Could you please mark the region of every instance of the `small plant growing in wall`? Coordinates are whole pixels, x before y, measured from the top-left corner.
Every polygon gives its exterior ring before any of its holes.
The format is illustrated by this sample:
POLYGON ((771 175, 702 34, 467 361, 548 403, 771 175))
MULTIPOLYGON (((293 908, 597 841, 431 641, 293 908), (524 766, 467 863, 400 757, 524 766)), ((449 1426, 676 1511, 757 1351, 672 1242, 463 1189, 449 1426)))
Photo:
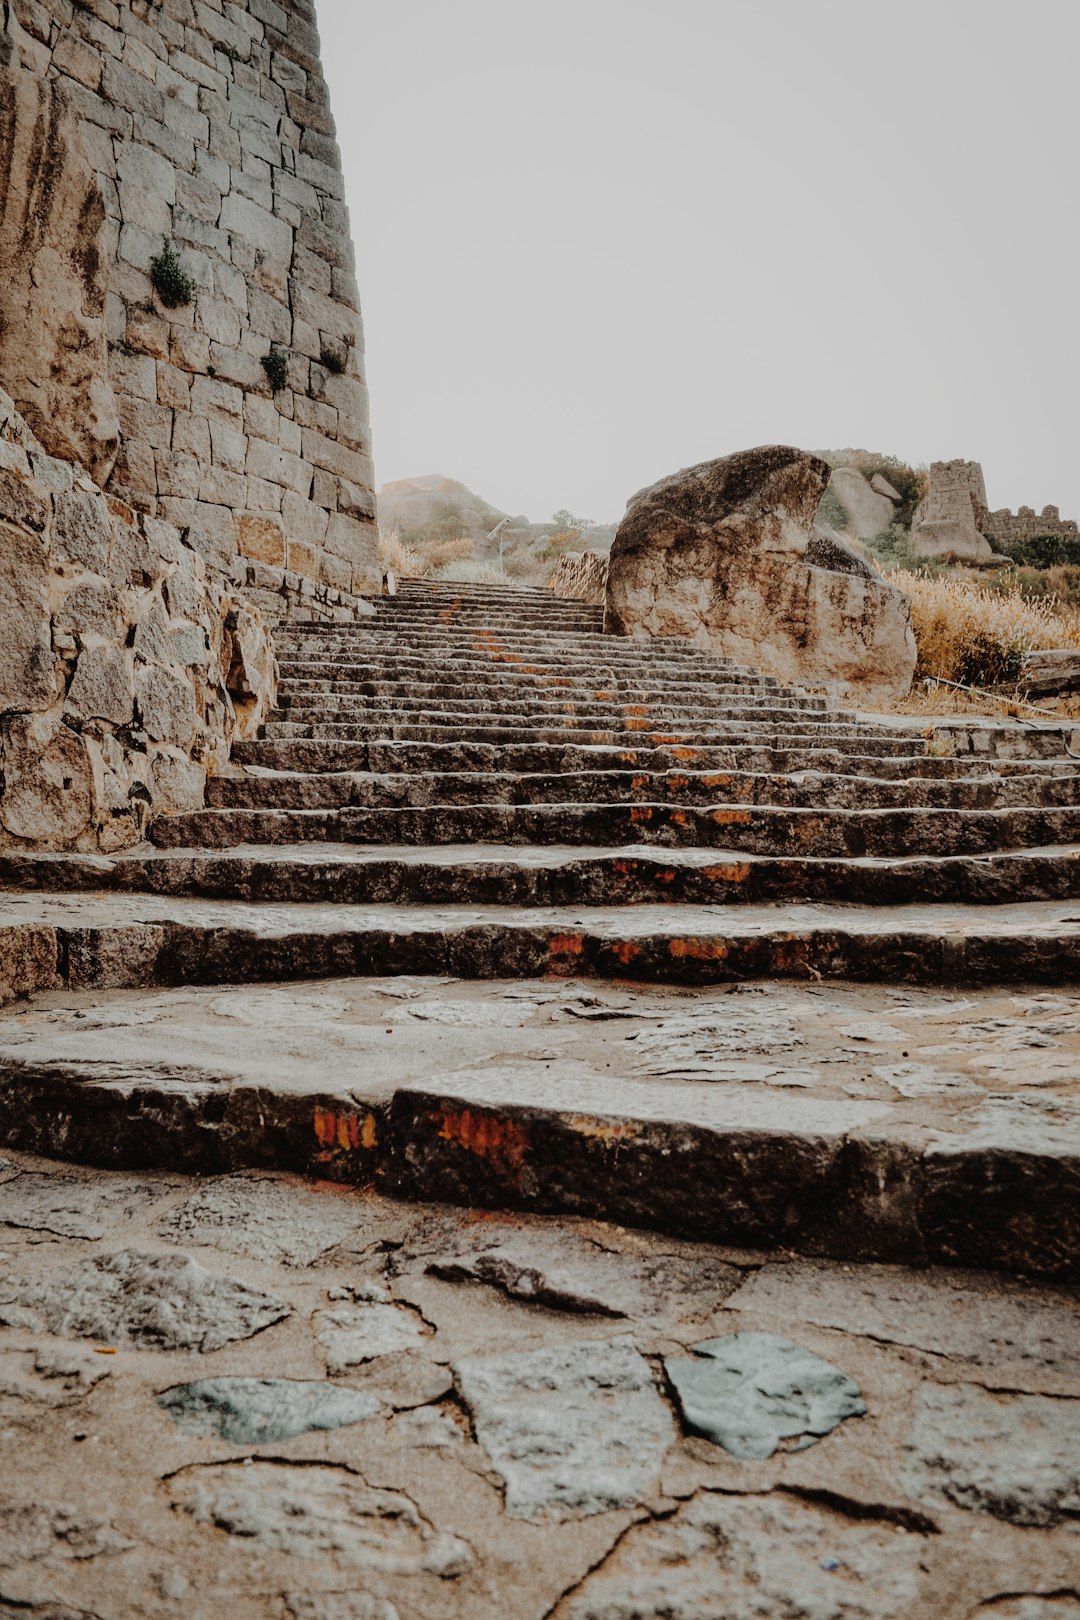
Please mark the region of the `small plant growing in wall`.
POLYGON ((151 275, 154 287, 163 304, 170 309, 192 304, 195 294, 195 285, 192 277, 184 271, 174 245, 167 239, 163 239, 163 251, 151 260, 151 275))
POLYGON ((344 373, 348 364, 349 352, 349 347, 346 342, 339 346, 327 345, 322 346, 320 358, 322 366, 329 372, 338 375, 344 373))
POLYGON ((288 380, 288 356, 286 352, 277 348, 271 348, 268 354, 262 357, 261 363, 269 381, 273 393, 279 392, 285 388, 288 380))

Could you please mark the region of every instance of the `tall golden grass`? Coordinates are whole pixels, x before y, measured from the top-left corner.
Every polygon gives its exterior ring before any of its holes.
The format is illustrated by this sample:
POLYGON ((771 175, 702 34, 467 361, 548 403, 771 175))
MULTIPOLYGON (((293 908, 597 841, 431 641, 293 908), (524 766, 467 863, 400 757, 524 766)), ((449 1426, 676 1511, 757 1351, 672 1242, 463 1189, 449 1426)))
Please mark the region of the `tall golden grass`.
POLYGON ((1080 647, 1080 613, 1051 596, 1035 599, 1023 596, 1018 588, 990 590, 969 575, 951 574, 932 575, 896 569, 886 576, 909 600, 918 655, 916 678, 930 676, 985 687, 1016 680, 1024 653, 1038 649, 1080 647))

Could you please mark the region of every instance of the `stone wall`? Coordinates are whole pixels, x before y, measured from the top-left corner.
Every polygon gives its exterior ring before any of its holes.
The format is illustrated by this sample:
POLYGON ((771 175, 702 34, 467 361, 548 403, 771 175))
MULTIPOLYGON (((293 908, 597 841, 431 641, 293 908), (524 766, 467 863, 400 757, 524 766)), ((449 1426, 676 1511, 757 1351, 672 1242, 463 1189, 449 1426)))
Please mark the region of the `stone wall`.
POLYGON ((109 852, 139 841, 151 813, 200 807, 207 774, 226 765, 233 737, 253 734, 275 697, 276 672, 267 628, 256 610, 226 589, 180 529, 105 495, 80 466, 48 455, 4 392, 0 396, 0 845, 109 852))
POLYGON ((978 462, 954 460, 931 463, 927 495, 914 517, 913 536, 917 542, 919 528, 928 523, 944 523, 971 526, 998 552, 1008 555, 1017 544, 1045 536, 1080 540, 1080 529, 1075 521, 1062 519, 1056 506, 1045 506, 1040 514, 1023 505, 1016 514, 1007 509, 989 511, 982 467, 978 462))
POLYGON ((608 557, 587 553, 566 553, 560 557, 550 582, 550 588, 557 597, 581 600, 593 605, 601 605, 605 602, 608 568, 608 557))
MULTIPOLYGON (((291 602, 285 574, 344 597, 379 588, 362 334, 340 160, 320 64, 313 0, 1 0, 0 73, 47 81, 50 139, 63 145, 64 119, 71 116, 103 206, 103 316, 120 442, 105 488, 138 512, 170 524, 211 567, 227 573, 239 557, 272 574, 267 593, 291 602), (153 282, 151 264, 171 243, 194 296, 171 307, 153 282), (274 391, 262 361, 274 351, 283 357, 285 385, 274 391)), ((0 211, 16 217, 28 192, 39 210, 54 206, 53 188, 30 179, 41 114, 26 128, 28 97, 11 94, 4 148, 24 156, 23 170, 0 161, 0 211)), ((50 294, 31 255, 13 267, 7 254, 4 274, 24 270, 36 287, 36 310, 43 314, 50 294)), ((4 358, 0 380, 35 421, 10 358, 4 358)), ((76 252, 69 227, 61 221, 58 238, 76 252)), ((71 215, 73 188, 67 185, 64 221, 71 215)), ((22 372, 41 377, 34 359, 22 372)), ((100 473, 88 451, 78 458, 100 473)))

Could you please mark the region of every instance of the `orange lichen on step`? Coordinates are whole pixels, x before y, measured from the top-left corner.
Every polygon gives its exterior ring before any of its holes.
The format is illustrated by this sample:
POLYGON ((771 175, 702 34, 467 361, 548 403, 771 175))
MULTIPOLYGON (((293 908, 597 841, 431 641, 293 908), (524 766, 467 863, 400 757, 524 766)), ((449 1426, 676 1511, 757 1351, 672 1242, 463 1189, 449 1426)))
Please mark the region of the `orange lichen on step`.
POLYGON ((743 882, 748 878, 751 868, 747 862, 737 864, 724 864, 702 868, 702 875, 708 882, 739 883, 743 882))
POLYGON ((601 702, 608 702, 614 700, 614 693, 609 691, 598 691, 593 694, 594 701, 601 702))
POLYGON ((641 806, 632 806, 630 809, 630 819, 632 823, 649 823, 653 818, 653 810, 651 806, 647 805, 641 806))
POLYGON ((648 774, 640 774, 633 777, 631 783, 631 790, 636 792, 647 786, 650 780, 648 774))
POLYGON ((566 1123, 577 1133, 587 1138, 615 1144, 632 1139, 639 1135, 641 1127, 638 1121, 622 1120, 617 1121, 598 1119, 588 1116, 571 1116, 566 1123))
POLYGON ((809 963, 810 942, 806 937, 791 936, 774 942, 772 956, 774 970, 781 973, 799 974, 803 973, 820 980, 821 974, 809 963))
POLYGON ((728 825, 732 824, 747 825, 751 823, 752 815, 749 810, 731 807, 723 807, 710 812, 711 819, 718 825, 728 825))
POLYGON ((648 707, 644 705, 628 705, 623 707, 622 711, 624 715, 637 717, 646 716, 649 712, 648 707))
POLYGON ((615 942, 612 946, 612 953, 623 966, 627 966, 633 961, 640 956, 642 947, 638 942, 631 940, 615 942))
POLYGON ((664 784, 668 791, 682 792, 688 788, 689 784, 689 779, 687 776, 669 773, 665 779, 664 784))
POLYGON ((732 777, 728 774, 708 774, 701 777, 702 784, 709 788, 717 788, 730 787, 732 783, 732 777))
POLYGON ((725 940, 691 937, 672 939, 669 944, 669 953, 673 958, 706 961, 715 961, 724 960, 729 954, 728 944, 725 940))
POLYGON ((439 1137, 489 1162, 500 1172, 518 1173, 523 1168, 529 1145, 528 1135, 520 1125, 493 1114, 462 1108, 458 1109, 444 1109, 430 1117, 437 1123, 439 1137))
POLYGON ((673 756, 685 763, 695 760, 698 756, 699 750, 688 747, 674 747, 672 751, 673 756))
POLYGON ((336 1148, 346 1151, 362 1148, 366 1150, 372 1150, 377 1144, 377 1122, 375 1116, 369 1112, 362 1118, 354 1112, 330 1109, 317 1104, 314 1111, 314 1127, 317 1140, 325 1148, 336 1148))
POLYGON ((674 825, 683 826, 691 825, 691 819, 687 811, 680 809, 672 809, 669 814, 669 823, 674 825))
POLYGON ((638 755, 636 751, 626 750, 628 751, 621 751, 619 755, 619 759, 621 763, 629 765, 636 765, 638 762, 638 755))
POLYGON ((552 935, 548 942, 549 955, 553 957, 580 956, 584 949, 584 935, 568 933, 552 935))

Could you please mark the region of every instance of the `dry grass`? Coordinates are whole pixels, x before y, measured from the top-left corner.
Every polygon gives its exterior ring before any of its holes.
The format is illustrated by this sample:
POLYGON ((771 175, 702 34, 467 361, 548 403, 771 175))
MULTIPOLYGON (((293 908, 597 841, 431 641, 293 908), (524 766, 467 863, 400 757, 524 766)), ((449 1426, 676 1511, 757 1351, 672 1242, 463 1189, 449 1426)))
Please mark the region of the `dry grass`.
POLYGON ((1080 646, 1080 613, 1063 605, 1053 596, 1033 599, 1016 590, 988 589, 969 575, 913 573, 897 569, 885 577, 909 598, 918 653, 916 678, 930 676, 977 685, 998 685, 1016 678, 1023 655, 1031 650, 1080 646))
POLYGON ((425 571, 425 563, 424 559, 404 545, 396 530, 386 529, 380 525, 378 529, 378 555, 383 572, 392 571, 398 579, 408 579, 422 577, 425 571))

